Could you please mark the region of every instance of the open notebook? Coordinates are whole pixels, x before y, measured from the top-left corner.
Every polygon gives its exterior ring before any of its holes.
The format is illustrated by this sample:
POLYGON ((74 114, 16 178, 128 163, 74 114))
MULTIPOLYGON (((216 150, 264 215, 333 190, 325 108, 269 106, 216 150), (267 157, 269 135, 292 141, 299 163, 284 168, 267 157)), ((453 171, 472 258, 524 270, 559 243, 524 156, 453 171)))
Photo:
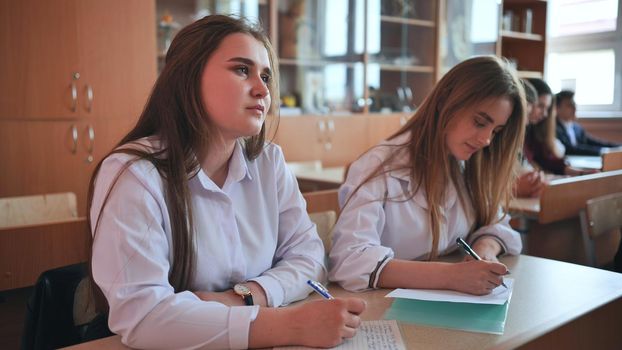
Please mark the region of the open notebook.
MULTIPOLYGON (((340 345, 331 349, 348 350, 404 350, 406 349, 396 321, 390 320, 377 320, 373 321, 363 321, 356 334, 352 339, 347 339, 340 345)), ((314 348, 295 346, 283 347, 273 348, 276 350, 280 350, 284 349, 291 350, 314 349, 314 348)))
POLYGON ((508 288, 498 287, 488 296, 475 296, 453 291, 433 290, 396 290, 386 296, 396 298, 385 315, 385 319, 420 324, 437 327, 484 333, 503 334, 513 287, 513 278, 503 278, 508 288))

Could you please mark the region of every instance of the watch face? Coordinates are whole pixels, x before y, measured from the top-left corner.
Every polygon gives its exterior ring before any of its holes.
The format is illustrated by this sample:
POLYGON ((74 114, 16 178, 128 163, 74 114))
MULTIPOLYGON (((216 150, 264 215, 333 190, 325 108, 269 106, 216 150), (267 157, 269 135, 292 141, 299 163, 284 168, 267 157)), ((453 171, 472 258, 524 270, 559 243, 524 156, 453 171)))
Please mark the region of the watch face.
POLYGON ((251 293, 250 289, 244 285, 242 284, 237 284, 235 285, 234 286, 234 291, 236 294, 244 296, 245 295, 250 295, 251 293))

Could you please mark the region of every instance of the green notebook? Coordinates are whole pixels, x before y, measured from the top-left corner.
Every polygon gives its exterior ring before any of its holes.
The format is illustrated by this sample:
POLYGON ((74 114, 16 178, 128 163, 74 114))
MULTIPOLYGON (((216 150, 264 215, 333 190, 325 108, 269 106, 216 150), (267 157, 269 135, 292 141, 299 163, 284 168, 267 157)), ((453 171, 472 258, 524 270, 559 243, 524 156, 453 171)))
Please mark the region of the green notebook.
POLYGON ((395 298, 394 302, 385 315, 384 319, 391 320, 398 320, 403 322, 420 324, 443 328, 455 329, 467 331, 488 333, 495 334, 503 334, 510 300, 509 298, 503 305, 463 303, 436 301, 428 301, 412 299, 395 298))

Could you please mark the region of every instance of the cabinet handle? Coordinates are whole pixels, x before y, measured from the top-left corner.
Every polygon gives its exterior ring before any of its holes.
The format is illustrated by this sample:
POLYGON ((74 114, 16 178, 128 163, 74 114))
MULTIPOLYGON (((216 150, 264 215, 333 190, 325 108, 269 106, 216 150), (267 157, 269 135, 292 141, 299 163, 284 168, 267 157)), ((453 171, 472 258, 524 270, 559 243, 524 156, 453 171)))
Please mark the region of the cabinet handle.
POLYGON ((318 120, 317 124, 318 130, 318 135, 317 133, 318 138, 317 139, 318 143, 323 143, 325 130, 326 129, 326 125, 324 120, 318 120))
POLYGON ((87 126, 87 131, 89 142, 87 149, 88 154, 86 159, 85 160, 86 163, 92 163, 94 159, 93 154, 95 135, 94 129, 91 124, 87 126))
POLYGON ((77 94, 78 94, 76 81, 80 78, 80 76, 79 72, 74 72, 72 76, 71 89, 71 95, 72 101, 71 108, 71 112, 76 112, 77 106, 77 102, 78 97, 77 94))
POLYGON ((71 152, 72 154, 76 154, 77 153, 78 143, 78 132, 77 128, 75 124, 73 124, 71 125, 71 129, 72 143, 73 141, 71 152))
POLYGON ((329 133, 333 133, 335 132, 335 128, 334 119, 333 121, 332 119, 328 121, 327 126, 328 124, 328 129, 329 133))
POLYGON ((86 86, 87 104, 87 112, 90 113, 91 113, 93 104, 93 90, 92 86, 87 84, 86 86))
POLYGON ((330 119, 332 120, 328 120, 327 125, 327 127, 328 131, 326 135, 326 139, 324 145, 324 147, 326 151, 330 151, 332 148, 332 135, 335 131, 335 127, 334 120, 330 119))

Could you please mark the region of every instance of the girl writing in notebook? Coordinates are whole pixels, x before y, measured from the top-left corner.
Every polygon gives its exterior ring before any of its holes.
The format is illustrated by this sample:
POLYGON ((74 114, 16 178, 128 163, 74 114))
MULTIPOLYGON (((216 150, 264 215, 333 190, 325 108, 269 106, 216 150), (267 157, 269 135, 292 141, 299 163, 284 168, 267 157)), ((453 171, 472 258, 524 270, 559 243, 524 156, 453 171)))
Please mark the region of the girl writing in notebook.
POLYGON ((203 18, 181 30, 170 46, 165 65, 137 124, 97 168, 91 184, 90 225, 94 238, 92 250, 92 275, 108 309, 110 330, 121 335, 123 344, 138 348, 228 348, 269 347, 281 345, 333 346, 354 335, 366 303, 356 298, 315 301, 282 309, 275 308, 304 298, 312 291, 305 282, 309 279, 321 280, 325 278, 323 246, 306 212, 303 198, 278 146, 265 143, 266 119, 278 115, 278 65, 270 44, 262 32, 241 20, 215 15, 203 18))
POLYGON ((504 61, 494 57, 477 57, 458 64, 443 77, 406 125, 390 138, 364 154, 350 166, 346 180, 338 192, 342 211, 333 232, 333 247, 330 253, 330 267, 329 278, 349 290, 361 291, 370 288, 412 288, 449 289, 479 295, 486 294, 502 283, 502 277, 507 271, 506 266, 498 262, 497 256, 505 253, 518 254, 522 248, 520 237, 508 224, 509 218, 500 210, 511 194, 526 122, 524 90, 520 82, 504 61), (457 237, 463 237, 483 260, 467 260, 457 263, 438 262, 436 258, 455 251, 457 237))

